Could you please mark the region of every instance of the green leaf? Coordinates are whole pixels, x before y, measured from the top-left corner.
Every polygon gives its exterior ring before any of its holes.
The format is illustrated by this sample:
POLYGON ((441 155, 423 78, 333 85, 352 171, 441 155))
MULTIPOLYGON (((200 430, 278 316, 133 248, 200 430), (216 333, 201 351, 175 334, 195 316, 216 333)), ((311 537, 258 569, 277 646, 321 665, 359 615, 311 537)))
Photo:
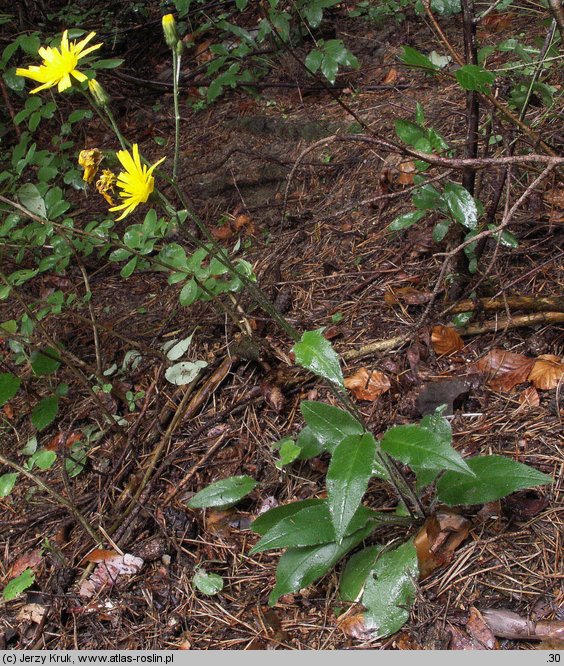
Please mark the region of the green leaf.
POLYGON ((61 364, 60 361, 60 354, 58 350, 53 348, 47 348, 43 351, 34 351, 31 356, 31 366, 33 371, 36 376, 43 376, 51 374, 57 371, 61 364))
POLYGON ((280 597, 285 594, 298 591, 312 583, 326 573, 348 552, 357 545, 373 531, 373 525, 369 523, 366 527, 345 538, 340 545, 334 542, 310 547, 288 549, 282 556, 279 561, 276 573, 276 584, 269 597, 268 605, 273 606, 280 597))
POLYGON ((127 278, 131 276, 135 269, 137 265, 138 261, 138 257, 134 255, 128 262, 120 271, 120 276, 123 278, 127 278))
POLYGON ((420 139, 427 139, 428 133, 426 129, 411 121, 403 119, 398 119, 395 123, 395 129, 398 136, 403 142, 414 147, 420 139))
POLYGON ((360 504, 372 474, 372 468, 376 450, 376 443, 374 437, 369 432, 361 435, 351 435, 342 440, 334 450, 327 474, 326 482, 328 494, 328 502, 335 531, 336 539, 339 543, 346 533, 348 527, 360 504))
POLYGON ((492 84, 496 77, 493 73, 488 71, 479 65, 468 64, 461 67, 455 72, 455 76, 460 86, 465 90, 474 91, 485 93, 489 92, 492 84))
POLYGON ((413 48, 408 46, 403 46, 403 53, 400 58, 403 63, 409 66, 427 69, 433 71, 437 71, 439 68, 432 63, 430 59, 420 52, 413 48))
POLYGON ((198 568, 195 573, 192 582, 197 589, 204 594, 210 596, 217 594, 223 589, 224 583, 222 577, 216 574, 208 574, 203 568, 198 568))
POLYGON ((465 504, 482 504, 498 500, 516 491, 541 485, 551 484, 553 479, 533 468, 502 456, 481 456, 471 458, 467 461, 468 466, 476 477, 471 477, 451 471, 445 473, 437 483, 437 496, 439 500, 451 506, 465 504))
POLYGON ((376 559, 381 551, 383 546, 377 545, 367 547, 351 556, 346 565, 341 576, 339 584, 339 593, 342 600, 350 602, 357 601, 364 587, 367 578, 374 566, 376 559))
POLYGON ((125 60, 117 57, 116 59, 102 59, 94 61, 90 66, 93 69, 111 69, 119 67, 125 60))
POLYGON ((321 499, 310 499, 290 503, 276 507, 267 511, 256 518, 253 522, 251 526, 254 531, 263 536, 283 519, 293 516, 304 509, 313 506, 326 505, 326 501, 321 499))
POLYGON ((434 227, 432 233, 432 237, 435 243, 439 243, 445 238, 448 232, 451 225, 451 219, 446 218, 439 221, 434 227))
POLYGON ((195 330, 191 335, 181 340, 175 339, 168 342, 163 346, 163 350, 166 354, 167 359, 171 361, 175 361, 182 357, 186 352, 190 346, 195 330))
POLYGON ((56 460, 57 456, 56 452, 44 449, 40 449, 33 454, 27 461, 27 467, 31 470, 35 466, 42 470, 50 469, 56 460))
POLYGON ((2 406, 15 396, 21 384, 21 379, 20 379, 11 373, 0 373, 0 407, 2 406))
POLYGON ((323 53, 317 49, 313 49, 307 56, 305 60, 305 64, 308 69, 313 73, 317 72, 320 68, 323 61, 323 53))
POLYGON ((350 435, 358 435, 365 432, 364 427, 353 417, 348 413, 336 407, 323 403, 311 401, 302 401, 300 407, 303 416, 313 435, 321 444, 325 450, 331 451, 346 437, 350 435))
POLYGON ((32 586, 35 580, 35 576, 33 570, 29 568, 17 577, 11 580, 6 586, 3 591, 3 597, 5 601, 10 601, 14 599, 27 589, 32 586))
POLYGON ((185 283, 179 295, 179 301, 182 306, 189 306, 197 300, 200 290, 195 280, 192 278, 185 283))
POLYGON ((282 469, 285 466, 290 464, 296 460, 301 452, 301 448, 290 438, 287 438, 279 442, 279 449, 280 459, 274 464, 278 469, 282 469))
POLYGON ((178 385, 183 385, 191 383, 197 376, 200 370, 209 364, 205 361, 198 360, 194 362, 181 362, 173 365, 168 368, 165 373, 165 378, 171 383, 178 385))
POLYGON ((418 474, 422 471, 428 470, 438 472, 446 469, 453 470, 472 477, 473 473, 458 453, 450 444, 450 437, 446 437, 444 431, 433 430, 417 425, 405 425, 394 427, 388 430, 381 441, 382 450, 409 466, 418 474))
POLYGON ((342 387, 344 381, 340 366, 339 359, 330 342, 322 336, 323 329, 319 329, 314 331, 308 331, 303 333, 301 340, 294 345, 293 350, 297 364, 330 381, 342 387))
POLYGON ((364 618, 365 627, 374 632, 373 638, 380 638, 388 636, 398 631, 409 618, 409 609, 415 598, 416 589, 415 584, 419 573, 416 550, 411 540, 393 550, 385 552, 379 556, 371 573, 366 580, 362 603, 367 608, 364 618))
POLYGON ((46 204, 37 187, 31 183, 27 183, 20 187, 17 192, 17 196, 21 204, 33 214, 43 218, 47 216, 46 204))
POLYGON ((58 404, 59 400, 57 396, 49 396, 49 397, 42 399, 34 408, 31 415, 31 420, 34 426, 39 430, 46 428, 56 417, 58 410, 58 404))
POLYGON ((412 202, 419 210, 433 210, 437 208, 442 197, 440 193, 430 184, 426 184, 415 192, 412 198, 412 202))
POLYGON ((393 220, 393 222, 388 226, 388 230, 393 231, 398 231, 409 228, 419 221, 427 212, 423 210, 414 210, 399 216, 393 220))
POLYGON ((469 311, 467 312, 459 313, 452 318, 452 322, 455 327, 461 328, 465 326, 472 319, 474 315, 474 311, 469 311))
POLYGON ((475 200, 469 192, 462 186, 456 183, 448 182, 444 188, 444 199, 451 214, 460 224, 470 229, 475 229, 478 221, 478 212, 475 200))
POLYGON ((320 455, 324 451, 324 447, 318 439, 313 433, 310 427, 306 426, 301 431, 298 436, 296 444, 300 449, 300 452, 297 459, 300 460, 308 460, 320 455))
MULTIPOLYGON (((259 541, 251 550, 251 554, 271 549, 312 546, 336 541, 330 509, 325 501, 321 503, 303 508, 299 511, 279 520, 259 541)), ((382 515, 364 506, 360 506, 352 519, 344 536, 349 536, 366 526, 369 521, 374 527, 382 515)))
POLYGON ((188 505, 191 508, 226 507, 232 506, 252 491, 256 487, 257 482, 247 475, 230 477, 213 483, 200 491, 189 500, 188 505))
POLYGON ((0 476, 0 498, 8 496, 11 492, 15 484, 18 477, 18 473, 6 473, 0 476))

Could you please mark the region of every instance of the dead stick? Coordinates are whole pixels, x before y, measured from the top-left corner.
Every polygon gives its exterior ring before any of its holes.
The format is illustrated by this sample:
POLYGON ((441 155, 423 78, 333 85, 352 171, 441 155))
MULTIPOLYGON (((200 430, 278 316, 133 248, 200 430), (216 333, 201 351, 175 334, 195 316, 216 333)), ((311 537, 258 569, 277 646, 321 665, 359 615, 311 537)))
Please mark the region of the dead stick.
POLYGON ((543 324, 550 324, 564 322, 564 312, 538 312, 530 314, 518 315, 510 318, 506 317, 500 317, 495 320, 481 324, 471 324, 457 331, 462 335, 475 335, 487 332, 495 332, 508 329, 532 326, 543 324))
POLYGON ((457 302, 449 308, 449 312, 456 313, 466 312, 475 310, 494 311, 504 310, 506 306, 511 310, 523 310, 531 312, 541 312, 545 311, 560 312, 564 312, 564 297, 543 297, 521 296, 510 296, 504 299, 500 298, 483 298, 475 300, 468 299, 457 302))

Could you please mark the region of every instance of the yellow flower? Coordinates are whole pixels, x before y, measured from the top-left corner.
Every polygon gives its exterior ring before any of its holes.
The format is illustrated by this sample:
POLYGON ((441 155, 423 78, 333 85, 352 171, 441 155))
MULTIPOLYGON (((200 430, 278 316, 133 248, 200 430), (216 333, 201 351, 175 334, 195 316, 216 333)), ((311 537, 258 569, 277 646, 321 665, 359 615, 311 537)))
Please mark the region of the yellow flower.
POLYGON ((108 169, 104 169, 101 176, 96 183, 96 188, 99 193, 104 197, 108 204, 115 207, 115 203, 112 198, 110 192, 112 192, 117 180, 115 175, 112 171, 108 169))
POLYGON ((78 162, 79 165, 84 168, 83 180, 90 184, 98 171, 99 166, 103 158, 103 154, 99 149, 95 148, 96 149, 83 150, 79 153, 78 162))
POLYGON ((102 44, 98 44, 85 48, 87 43, 97 34, 93 32, 79 42, 73 41, 69 43, 67 29, 62 36, 60 48, 46 47, 40 47, 38 53, 43 59, 42 65, 38 66, 32 65, 28 69, 16 68, 16 75, 27 77, 42 84, 31 91, 32 94, 57 85, 59 93, 72 86, 71 75, 80 82, 84 82, 87 78, 83 73, 76 69, 80 59, 102 46, 102 44))
POLYGON ((122 204, 113 207, 108 210, 113 211, 123 210, 124 211, 116 221, 123 219, 133 211, 139 204, 147 201, 154 188, 154 180, 152 173, 155 168, 165 160, 162 158, 149 168, 141 163, 137 144, 133 144, 131 155, 127 150, 118 151, 116 154, 125 171, 120 173, 117 179, 117 185, 121 190, 120 197, 124 200, 122 204))

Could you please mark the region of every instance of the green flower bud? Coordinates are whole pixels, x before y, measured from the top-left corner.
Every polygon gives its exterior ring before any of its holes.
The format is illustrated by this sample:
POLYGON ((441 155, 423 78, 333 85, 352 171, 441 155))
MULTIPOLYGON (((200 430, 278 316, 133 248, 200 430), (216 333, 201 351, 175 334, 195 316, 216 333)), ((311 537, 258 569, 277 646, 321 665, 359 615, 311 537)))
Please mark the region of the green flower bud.
POLYGON ((110 102, 110 98, 102 86, 98 83, 96 79, 90 79, 88 82, 88 87, 96 105, 104 108, 108 106, 110 102))

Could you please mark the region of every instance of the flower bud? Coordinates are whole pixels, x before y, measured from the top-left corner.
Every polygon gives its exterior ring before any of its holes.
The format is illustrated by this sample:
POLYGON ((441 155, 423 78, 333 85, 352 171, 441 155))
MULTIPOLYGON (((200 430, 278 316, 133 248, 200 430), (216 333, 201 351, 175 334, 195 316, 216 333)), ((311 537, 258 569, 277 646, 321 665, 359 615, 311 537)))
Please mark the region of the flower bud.
POLYGON ((172 50, 176 52, 178 48, 178 44, 180 41, 180 37, 178 33, 176 22, 173 14, 167 14, 162 17, 162 25, 165 39, 166 43, 172 50))
POLYGON ((90 79, 88 82, 88 86, 93 98, 96 105, 105 108, 110 104, 110 98, 102 86, 98 83, 96 79, 90 79))

